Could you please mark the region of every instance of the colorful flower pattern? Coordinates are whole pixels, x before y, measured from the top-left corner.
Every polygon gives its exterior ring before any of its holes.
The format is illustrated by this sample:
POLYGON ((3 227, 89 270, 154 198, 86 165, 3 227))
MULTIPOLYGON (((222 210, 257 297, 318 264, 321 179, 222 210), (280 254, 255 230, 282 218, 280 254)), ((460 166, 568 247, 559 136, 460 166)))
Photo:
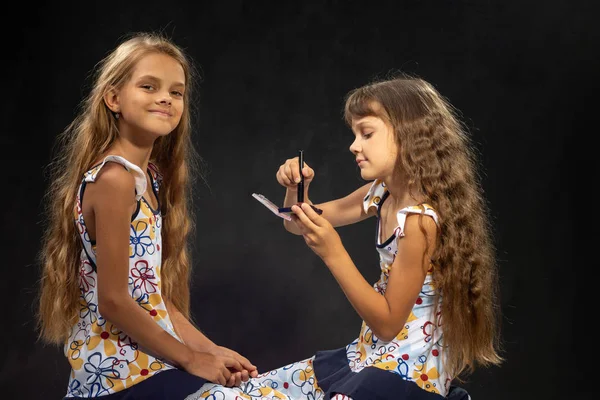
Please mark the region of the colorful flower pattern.
MULTIPOLYGON (((96 262, 96 246, 90 239, 82 213, 82 199, 86 185, 95 182, 105 162, 116 162, 121 164, 134 175, 136 182, 136 199, 139 205, 136 215, 133 216, 130 227, 130 253, 128 286, 130 295, 159 325, 178 340, 161 294, 160 266, 161 262, 161 216, 159 211, 153 210, 142 197, 147 185, 146 175, 137 166, 119 156, 108 156, 103 162, 85 173, 78 192, 74 214, 74 222, 82 242, 83 248, 80 259, 79 278, 80 295, 78 313, 78 318, 65 345, 65 354, 71 365, 71 372, 66 397, 96 397, 114 393, 146 379, 161 371, 175 368, 164 361, 147 354, 139 348, 137 343, 111 323, 103 318, 98 308, 96 262)), ((157 197, 161 176, 154 164, 149 164, 148 170, 154 192, 157 197)))
MULTIPOLYGON (((443 369, 443 359, 442 330, 439 307, 434 304, 436 292, 432 282, 433 269, 431 267, 426 276, 423 286, 404 327, 392 341, 384 342, 376 337, 364 321, 358 338, 346 347, 349 365, 353 371, 358 372, 367 367, 381 368, 400 375, 403 379, 414 382, 425 390, 443 395, 447 394, 449 378, 443 369)), ((437 214, 430 206, 426 205, 406 207, 398 211, 397 216, 398 225, 391 238, 382 238, 378 219, 376 248, 379 254, 381 272, 380 279, 374 285, 374 289, 384 296, 394 259, 397 253, 397 241, 404 236, 404 227, 407 215, 424 213, 438 222, 437 214)), ((375 180, 363 202, 365 212, 375 206, 378 213, 388 194, 384 182, 375 180)))
POLYGON ((188 396, 185 400, 304 400, 324 400, 324 392, 318 387, 312 364, 314 357, 261 374, 257 377, 244 382, 238 387, 229 388, 210 383, 205 384, 195 393, 188 396))

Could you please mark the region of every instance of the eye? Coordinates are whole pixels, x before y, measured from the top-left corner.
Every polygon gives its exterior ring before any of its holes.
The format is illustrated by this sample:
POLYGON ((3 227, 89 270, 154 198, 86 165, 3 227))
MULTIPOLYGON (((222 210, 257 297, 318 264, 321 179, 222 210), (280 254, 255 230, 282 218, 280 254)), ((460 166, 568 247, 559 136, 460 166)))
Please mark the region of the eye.
POLYGON ((179 91, 173 91, 170 93, 176 96, 181 97, 183 96, 183 93, 179 91))
POLYGON ((363 138, 365 139, 369 139, 373 134, 373 132, 368 132, 370 133, 362 133, 363 138))
POLYGON ((154 90, 154 87, 152 85, 148 84, 144 84, 140 86, 142 88, 149 91, 154 90))

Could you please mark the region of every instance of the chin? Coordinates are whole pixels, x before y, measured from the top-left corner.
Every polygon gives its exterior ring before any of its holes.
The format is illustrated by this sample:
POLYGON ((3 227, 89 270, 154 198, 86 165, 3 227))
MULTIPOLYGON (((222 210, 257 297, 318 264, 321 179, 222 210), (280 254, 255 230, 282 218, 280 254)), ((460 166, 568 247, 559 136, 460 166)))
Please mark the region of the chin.
POLYGON ((148 129, 148 131, 158 138, 159 137, 167 136, 177 128, 175 126, 174 128, 168 127, 169 128, 162 126, 164 127, 153 127, 148 129))
POLYGON ((364 180, 369 181, 376 179, 372 175, 367 172, 363 170, 361 170, 361 176, 364 180))
POLYGON ((172 130, 164 132, 156 132, 156 135, 159 137, 167 136, 175 130, 173 128, 172 130))
POLYGON ((170 123, 166 121, 159 121, 160 123, 149 124, 145 126, 146 130, 149 132, 151 132, 158 137, 167 135, 177 128, 177 125, 175 124, 170 123))

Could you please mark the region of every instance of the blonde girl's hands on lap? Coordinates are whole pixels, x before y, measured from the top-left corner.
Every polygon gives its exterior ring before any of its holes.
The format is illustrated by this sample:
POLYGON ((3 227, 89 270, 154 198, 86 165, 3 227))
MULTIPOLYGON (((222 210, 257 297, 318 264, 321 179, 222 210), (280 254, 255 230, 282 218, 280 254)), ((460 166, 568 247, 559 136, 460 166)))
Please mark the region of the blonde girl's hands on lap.
POLYGON ((216 346, 207 351, 216 356, 220 356, 232 358, 240 363, 242 369, 238 371, 233 371, 236 384, 234 385, 238 387, 241 382, 246 382, 250 378, 254 378, 258 376, 258 372, 257 367, 250 362, 247 358, 241 355, 237 352, 228 348, 221 346, 216 346))
MULTIPOLYGON (((285 161, 285 163, 280 166, 276 174, 276 178, 279 184, 292 191, 297 191, 297 186, 300 181, 301 175, 300 177, 299 158, 295 157, 285 161)), ((305 189, 314 177, 314 170, 305 163, 302 173, 304 177, 304 183, 305 189)))
POLYGON ((205 379, 213 383, 219 384, 226 387, 237 386, 241 383, 241 374, 242 366, 240 362, 231 357, 213 354, 208 352, 202 352, 192 351, 190 359, 182 367, 187 372, 205 379))

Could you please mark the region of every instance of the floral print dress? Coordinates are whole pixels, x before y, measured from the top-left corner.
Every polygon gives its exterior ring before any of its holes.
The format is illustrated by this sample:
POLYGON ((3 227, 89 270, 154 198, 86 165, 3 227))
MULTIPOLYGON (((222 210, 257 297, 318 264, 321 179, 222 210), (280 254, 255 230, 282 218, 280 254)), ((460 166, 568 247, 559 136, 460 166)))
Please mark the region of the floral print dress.
POLYGON ((146 190, 148 177, 157 200, 161 176, 155 165, 149 163, 147 175, 134 164, 119 156, 111 155, 85 173, 77 193, 74 219, 83 247, 80 257, 79 270, 79 285, 80 293, 77 319, 65 344, 64 352, 72 368, 66 397, 97 397, 115 393, 147 379, 160 372, 175 368, 159 358, 153 356, 102 316, 98 306, 96 253, 96 243, 90 239, 82 213, 82 207, 86 186, 96 181, 107 162, 119 163, 134 175, 137 207, 131 218, 130 230, 128 287, 130 296, 166 331, 179 340, 169 316, 161 294, 161 227, 162 221, 160 211, 153 209, 143 196, 146 190))

